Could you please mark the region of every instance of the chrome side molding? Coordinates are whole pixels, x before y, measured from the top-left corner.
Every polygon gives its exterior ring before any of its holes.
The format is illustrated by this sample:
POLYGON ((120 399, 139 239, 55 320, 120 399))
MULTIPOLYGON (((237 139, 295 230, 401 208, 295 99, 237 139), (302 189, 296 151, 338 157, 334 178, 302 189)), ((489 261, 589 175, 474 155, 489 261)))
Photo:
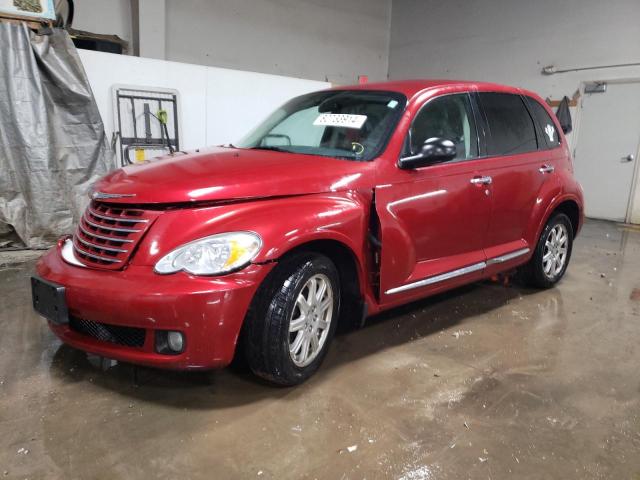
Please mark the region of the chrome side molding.
POLYGON ((393 294, 437 283, 484 269, 487 264, 484 262, 480 262, 475 264, 438 275, 426 278, 418 281, 393 288, 385 292, 387 294, 393 294))
POLYGON ((530 252, 530 248, 524 248, 498 257, 487 260, 487 265, 490 265, 505 262, 521 256, 525 255, 530 252))
POLYGON ((486 266, 505 262, 516 258, 525 255, 530 252, 530 248, 524 248, 513 252, 500 256, 489 259, 485 262, 481 262, 465 267, 427 278, 387 290, 384 294, 393 294, 430 285, 458 277, 484 269, 486 266))

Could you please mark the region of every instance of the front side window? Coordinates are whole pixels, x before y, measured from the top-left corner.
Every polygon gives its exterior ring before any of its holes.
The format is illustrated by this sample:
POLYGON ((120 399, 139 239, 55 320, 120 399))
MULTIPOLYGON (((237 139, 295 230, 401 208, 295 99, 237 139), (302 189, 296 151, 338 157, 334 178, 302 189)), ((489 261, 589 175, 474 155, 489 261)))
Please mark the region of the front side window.
POLYGON ((369 161, 379 155, 386 145, 406 105, 406 96, 392 92, 354 90, 352 91, 332 91, 318 92, 295 98, 276 111, 246 137, 237 144, 239 148, 259 149, 324 156, 353 160, 369 161))
POLYGON ((535 151, 538 147, 534 123, 522 99, 519 95, 503 93, 480 93, 479 98, 487 120, 489 132, 487 143, 487 155, 511 155, 535 151))
POLYGON ((430 100, 417 114, 410 128, 404 156, 417 155, 426 141, 433 138, 440 138, 452 141, 456 145, 457 154, 454 160, 462 160, 477 157, 478 151, 477 134, 472 110, 468 94, 451 94, 430 100))
POLYGON ((560 145, 559 135, 555 124, 552 120, 547 111, 538 101, 530 97, 526 97, 532 113, 542 131, 543 135, 544 143, 541 147, 545 145, 548 148, 554 148, 560 145))

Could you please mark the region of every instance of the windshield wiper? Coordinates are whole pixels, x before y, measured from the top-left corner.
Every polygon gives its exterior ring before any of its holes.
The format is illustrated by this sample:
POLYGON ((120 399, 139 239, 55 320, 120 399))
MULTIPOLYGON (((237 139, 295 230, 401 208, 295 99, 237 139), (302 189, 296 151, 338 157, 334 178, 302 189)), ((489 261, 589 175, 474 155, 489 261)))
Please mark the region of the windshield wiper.
POLYGON ((250 149, 264 150, 280 152, 292 153, 292 151, 281 147, 273 146, 258 146, 256 147, 251 147, 250 149))
POLYGON ((344 155, 330 153, 303 151, 292 150, 281 147, 275 146, 257 146, 255 147, 251 147, 248 149, 255 150, 263 150, 280 152, 289 153, 294 153, 303 155, 318 156, 330 157, 338 159, 351 160, 355 160, 357 161, 362 160, 354 154, 346 151, 344 155))

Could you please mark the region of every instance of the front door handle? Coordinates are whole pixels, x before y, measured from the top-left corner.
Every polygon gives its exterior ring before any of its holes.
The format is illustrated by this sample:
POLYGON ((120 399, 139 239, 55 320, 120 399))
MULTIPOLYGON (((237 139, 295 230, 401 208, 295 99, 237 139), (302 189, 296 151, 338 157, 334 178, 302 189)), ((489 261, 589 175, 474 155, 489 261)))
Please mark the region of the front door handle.
POLYGON ((633 154, 630 154, 625 157, 622 158, 623 162, 633 162, 635 158, 633 154))
POLYGON ((544 164, 546 165, 542 165, 539 169, 539 172, 543 174, 549 173, 553 173, 555 169, 553 166, 544 164))
POLYGON ((490 176, 478 176, 470 179, 470 183, 476 185, 490 185, 492 182, 492 177, 490 176))

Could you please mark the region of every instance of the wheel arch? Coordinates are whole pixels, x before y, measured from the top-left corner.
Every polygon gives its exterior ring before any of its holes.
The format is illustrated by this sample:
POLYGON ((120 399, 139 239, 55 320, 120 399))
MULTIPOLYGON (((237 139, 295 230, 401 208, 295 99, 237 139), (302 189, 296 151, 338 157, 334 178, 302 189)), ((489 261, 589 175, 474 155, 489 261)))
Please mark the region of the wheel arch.
POLYGON ((365 307, 365 301, 366 275, 364 266, 352 248, 342 241, 331 238, 323 238, 321 239, 311 239, 299 244, 282 254, 278 260, 303 252, 316 253, 327 256, 334 264, 339 272, 341 299, 340 317, 338 321, 339 328, 347 329, 359 326, 366 312, 365 307))
POLYGON ((551 216, 557 213, 564 213, 569 219, 571 223, 573 232, 573 237, 575 238, 579 231, 581 226, 581 222, 580 209, 576 201, 569 199, 567 199, 558 204, 550 213, 547 217, 545 224, 551 216))
POLYGON ((532 246, 537 242, 545 226, 551 217, 556 213, 561 212, 566 214, 570 219, 573 229, 573 236, 576 237, 582 227, 583 216, 580 199, 572 195, 558 193, 548 202, 543 214, 538 211, 539 213, 532 215, 529 232, 525 237, 532 246))
MULTIPOLYGON (((363 283, 366 275, 355 251, 344 242, 333 238, 308 238, 285 251, 281 252, 279 256, 268 262, 280 263, 290 257, 306 253, 314 253, 324 255, 334 263, 338 271, 340 282, 340 301, 341 305, 337 328, 343 331, 349 330, 361 325, 367 311, 364 290, 367 286, 363 283)), ((253 309, 258 298, 257 291, 252 300, 236 339, 234 358, 245 358, 248 338, 248 316, 256 313, 253 309)), ((276 269, 277 264, 258 287, 258 289, 264 288, 268 282, 272 279, 276 269)))

